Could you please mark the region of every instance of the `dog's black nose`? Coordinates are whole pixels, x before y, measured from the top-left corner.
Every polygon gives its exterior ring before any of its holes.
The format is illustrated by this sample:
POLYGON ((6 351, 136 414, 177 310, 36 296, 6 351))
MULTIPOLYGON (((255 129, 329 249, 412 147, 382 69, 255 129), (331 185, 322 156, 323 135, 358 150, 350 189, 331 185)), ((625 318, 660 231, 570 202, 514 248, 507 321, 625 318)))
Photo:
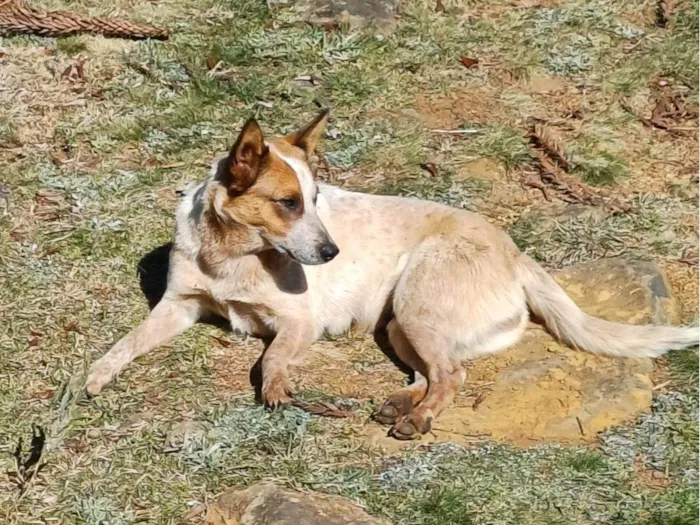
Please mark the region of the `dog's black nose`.
POLYGON ((328 242, 321 247, 319 251, 320 255, 324 262, 328 262, 335 258, 338 255, 339 251, 338 247, 332 242, 328 242))

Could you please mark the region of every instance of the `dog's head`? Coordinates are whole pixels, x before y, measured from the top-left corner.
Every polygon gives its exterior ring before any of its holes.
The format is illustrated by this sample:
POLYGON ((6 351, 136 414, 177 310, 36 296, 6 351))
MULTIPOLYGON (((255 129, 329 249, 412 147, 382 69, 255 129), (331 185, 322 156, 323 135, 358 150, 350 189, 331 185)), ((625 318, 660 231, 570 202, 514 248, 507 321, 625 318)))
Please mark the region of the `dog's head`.
POLYGON ((326 109, 307 126, 294 134, 269 142, 265 141, 259 125, 252 119, 246 122, 228 156, 220 160, 215 168, 215 178, 225 191, 219 191, 214 203, 217 213, 226 221, 230 220, 249 229, 252 235, 258 235, 263 242, 303 264, 310 265, 327 263, 340 252, 316 213, 318 191, 309 162, 326 125, 329 113, 326 109))

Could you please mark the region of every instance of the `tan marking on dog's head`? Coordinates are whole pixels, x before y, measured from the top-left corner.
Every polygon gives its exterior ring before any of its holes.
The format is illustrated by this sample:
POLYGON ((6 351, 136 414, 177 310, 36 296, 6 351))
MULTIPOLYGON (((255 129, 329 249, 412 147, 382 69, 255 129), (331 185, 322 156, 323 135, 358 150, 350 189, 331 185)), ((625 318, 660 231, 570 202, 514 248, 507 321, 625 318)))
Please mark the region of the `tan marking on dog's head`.
POLYGON ((223 204, 223 210, 236 222, 258 229, 263 233, 278 237, 282 237, 288 233, 294 222, 304 214, 304 203, 300 183, 293 169, 272 150, 268 149, 267 153, 263 159, 261 167, 254 183, 244 192, 239 195, 229 199, 223 204))
POLYGON ((322 136, 328 121, 329 115, 329 110, 325 109, 315 119, 301 130, 282 139, 283 141, 300 149, 303 151, 307 159, 311 158, 322 136))
POLYGON ((327 120, 327 112, 323 112, 308 126, 298 133, 266 143, 259 127, 253 119, 247 122, 228 156, 216 166, 215 181, 219 183, 213 190, 211 201, 213 211, 212 218, 217 224, 210 227, 220 232, 216 235, 220 244, 234 243, 241 248, 241 235, 244 229, 251 240, 247 243, 259 250, 266 244, 286 253, 303 263, 316 264, 330 260, 338 252, 317 216, 315 208, 317 189, 307 160, 316 146, 327 120))

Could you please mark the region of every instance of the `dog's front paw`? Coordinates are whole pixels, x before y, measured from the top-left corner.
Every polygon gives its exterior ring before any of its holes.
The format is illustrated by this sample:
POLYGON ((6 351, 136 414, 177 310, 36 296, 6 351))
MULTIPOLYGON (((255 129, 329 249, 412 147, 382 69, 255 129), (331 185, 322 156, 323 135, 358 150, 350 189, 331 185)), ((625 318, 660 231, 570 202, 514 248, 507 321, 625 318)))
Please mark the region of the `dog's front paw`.
POLYGON ((280 406, 290 404, 292 401, 293 392, 287 378, 281 375, 279 375, 264 381, 262 391, 262 398, 265 405, 272 408, 276 408, 280 406))
POLYGON ((114 372, 110 369, 96 363, 89 370, 85 386, 85 390, 89 396, 95 396, 100 394, 105 385, 106 385, 111 381, 114 376, 114 372))

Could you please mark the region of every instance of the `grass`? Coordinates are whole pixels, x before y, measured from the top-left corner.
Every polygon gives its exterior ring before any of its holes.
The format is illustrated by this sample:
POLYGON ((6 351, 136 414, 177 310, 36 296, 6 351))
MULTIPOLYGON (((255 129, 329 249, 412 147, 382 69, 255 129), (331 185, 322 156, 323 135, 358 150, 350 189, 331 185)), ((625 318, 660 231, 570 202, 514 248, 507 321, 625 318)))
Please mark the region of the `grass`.
MULTIPOLYGON (((450 444, 420 447, 390 456, 368 448, 363 440, 380 393, 332 400, 322 387, 304 388, 299 394, 308 401, 331 401, 357 411, 352 418, 333 420, 313 417, 296 409, 267 413, 251 400, 245 363, 258 357, 261 344, 201 324, 156 353, 143 357, 97 399, 72 398, 75 378, 148 312, 137 273, 148 253, 171 240, 177 187, 204 176, 213 157, 229 148, 240 125, 253 114, 267 133, 288 133, 323 107, 333 107, 323 151, 331 171, 322 175, 349 188, 426 198, 480 212, 509 230, 521 248, 550 268, 611 256, 652 258, 664 265, 697 245, 697 201, 667 194, 666 187, 697 164, 697 137, 690 133, 674 135, 644 127, 618 105, 622 96, 648 117, 650 85, 663 75, 697 93, 697 1, 678 2, 667 30, 652 24, 657 2, 578 0, 550 6, 513 8, 511 1, 445 2, 447 13, 436 13, 433 0, 406 1, 392 35, 298 25, 293 11, 255 0, 97 3, 43 0, 36 6, 104 16, 116 9, 134 19, 171 27, 174 36, 167 42, 133 42, 82 36, 65 38, 5 37, 1 41, 0 140, 0 327, 0 474, 16 469, 12 451, 37 423, 50 431, 45 466, 22 495, 7 477, 0 476, 0 522, 12 523, 178 523, 188 509, 234 485, 270 480, 295 488, 345 495, 398 525, 566 524, 679 525, 697 522, 698 350, 673 353, 661 364, 672 383, 655 395, 653 410, 636 421, 604 432, 593 446, 536 445, 520 448, 486 439, 467 447, 450 444), (532 116, 556 128, 571 155, 575 175, 637 205, 633 214, 562 217, 557 224, 543 219, 544 197, 519 183, 532 162, 525 132, 532 116), (84 57, 85 79, 62 79, 61 72, 84 57), (496 169, 480 177, 471 176, 472 162, 487 159, 496 169), (434 128, 475 128, 476 134, 456 137, 432 132, 434 128), (561 87, 540 92, 530 82, 543 77, 561 87), (460 56, 479 58, 479 67, 466 70, 460 56), (428 161, 438 166, 436 178, 419 167, 428 161), (55 203, 38 198, 39 191, 56 193, 55 203), (211 336, 233 341, 223 348, 211 336), (314 84, 297 79, 312 74, 314 84), (663 486, 647 483, 662 476, 663 486)), ((329 352, 354 348, 350 367, 371 376, 392 366, 365 340, 339 337, 327 343, 329 352)))
POLYGON ((679 258, 691 241, 684 234, 684 218, 694 213, 694 204, 689 204, 677 198, 657 198, 648 194, 634 198, 635 212, 626 214, 594 216, 587 215, 571 218, 564 217, 553 224, 541 220, 537 213, 524 216, 508 231, 518 246, 539 261, 551 267, 560 267, 605 257, 622 256, 644 259, 660 254, 679 258))

